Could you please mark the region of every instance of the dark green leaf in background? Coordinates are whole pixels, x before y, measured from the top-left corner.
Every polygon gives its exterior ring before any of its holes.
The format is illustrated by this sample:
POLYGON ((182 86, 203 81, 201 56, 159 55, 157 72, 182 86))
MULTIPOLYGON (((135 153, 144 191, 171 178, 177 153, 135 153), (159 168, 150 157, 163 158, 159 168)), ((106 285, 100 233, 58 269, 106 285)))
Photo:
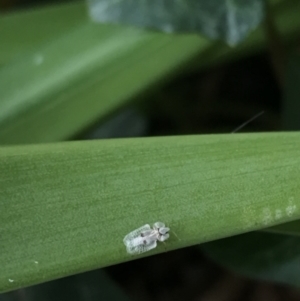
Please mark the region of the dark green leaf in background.
MULTIPOLYGON (((142 93, 150 95, 153 90, 179 73, 186 72, 192 66, 198 70, 221 61, 227 61, 251 54, 265 47, 263 31, 259 30, 238 47, 232 49, 218 42, 213 42, 198 35, 172 35, 119 26, 92 24, 85 12, 85 2, 75 2, 63 5, 51 6, 35 10, 22 11, 6 15, 0 19, 0 39, 2 43, 0 49, 0 122, 0 144, 32 143, 51 142, 70 138, 95 122, 137 97, 142 93)), ((293 40, 298 36, 300 25, 300 2, 296 0, 284 1, 272 0, 273 13, 281 33, 287 42, 293 40)))
POLYGON ((111 301, 127 301, 131 300, 127 296, 114 281, 110 279, 103 269, 100 269, 86 273, 83 273, 34 286, 6 293, 0 295, 0 301, 21 301, 25 300, 32 301, 92 301, 98 300, 111 301))
POLYGON ((298 49, 298 52, 293 54, 289 57, 286 77, 284 97, 284 103, 283 101, 284 106, 283 115, 283 126, 285 130, 300 130, 300 84, 299 86, 300 80, 300 52, 298 49))
POLYGON ((208 255, 208 256, 226 267, 253 278, 277 282, 296 286, 300 288, 300 238, 295 236, 261 233, 255 232, 215 241, 200 246, 208 255))
POLYGON ((202 33, 211 38, 216 39, 220 38, 226 40, 229 44, 234 45, 243 40, 251 30, 255 29, 259 25, 263 18, 264 14, 264 4, 262 0, 178 0, 171 1, 167 0, 89 0, 90 14, 95 21, 102 22, 123 23, 132 24, 137 26, 155 28, 167 32, 197 32, 202 33))

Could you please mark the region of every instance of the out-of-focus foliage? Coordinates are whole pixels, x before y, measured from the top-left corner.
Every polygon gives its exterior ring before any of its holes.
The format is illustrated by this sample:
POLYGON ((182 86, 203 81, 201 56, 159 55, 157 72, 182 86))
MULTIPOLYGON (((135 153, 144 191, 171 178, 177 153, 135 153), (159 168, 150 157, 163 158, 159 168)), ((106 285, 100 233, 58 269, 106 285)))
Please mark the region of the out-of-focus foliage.
POLYGON ((226 267, 253 278, 258 279, 282 283, 300 287, 300 238, 296 236, 262 233, 256 232, 215 241, 205 244, 201 247, 209 257, 226 267))
POLYGON ((90 13, 93 19, 98 22, 125 23, 145 27, 156 28, 165 32, 195 32, 202 33, 211 38, 215 39, 220 38, 225 40, 229 44, 234 45, 243 40, 248 34, 252 30, 258 26, 262 20, 264 15, 264 4, 263 0, 176 0, 172 1, 164 0, 88 0, 90 8, 90 13))

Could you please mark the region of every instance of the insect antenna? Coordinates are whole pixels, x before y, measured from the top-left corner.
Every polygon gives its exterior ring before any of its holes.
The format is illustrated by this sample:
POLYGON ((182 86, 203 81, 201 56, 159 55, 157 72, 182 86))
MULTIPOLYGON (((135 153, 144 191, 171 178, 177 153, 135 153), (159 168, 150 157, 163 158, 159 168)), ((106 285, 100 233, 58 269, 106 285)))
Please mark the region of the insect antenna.
POLYGON ((172 230, 170 230, 176 237, 180 242, 181 240, 176 233, 172 230))
POLYGON ((254 120, 261 116, 263 113, 264 115, 264 111, 262 111, 260 112, 245 122, 233 130, 231 133, 235 133, 237 132, 244 127, 254 120))

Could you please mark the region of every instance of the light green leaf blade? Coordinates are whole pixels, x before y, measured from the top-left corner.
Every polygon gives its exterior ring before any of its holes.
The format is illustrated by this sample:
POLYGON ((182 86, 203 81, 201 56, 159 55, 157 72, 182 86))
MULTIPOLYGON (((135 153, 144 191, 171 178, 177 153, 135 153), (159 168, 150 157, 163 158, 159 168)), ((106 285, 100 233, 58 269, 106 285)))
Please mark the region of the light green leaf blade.
POLYGON ((190 36, 184 36, 179 39, 173 39, 162 34, 156 33, 144 34, 142 31, 112 26, 99 26, 91 24, 83 24, 66 35, 42 47, 37 52, 42 59, 42 64, 36 64, 36 55, 28 55, 5 66, 0 71, 0 81, 3 88, 0 92, 0 144, 44 142, 51 142, 68 138, 89 125, 98 118, 104 116, 152 85, 179 65, 185 64, 188 59, 195 56, 201 48, 206 49, 210 43, 203 39, 195 39, 190 36))
POLYGON ((193 0, 179 0, 175 1, 161 0, 145 0, 141 1, 133 0, 88 0, 90 10, 90 14, 93 20, 100 22, 107 22, 131 24, 144 27, 155 28, 167 32, 200 32, 211 38, 216 39, 222 38, 232 45, 236 44, 243 40, 248 34, 251 31, 259 25, 263 18, 264 12, 264 2, 261 0, 193 0))
MULTIPOLYGON (((50 142, 67 139, 76 134, 99 118, 107 115, 163 79, 173 71, 186 64, 201 51, 205 50, 211 45, 208 40, 189 35, 176 38, 155 32, 146 33, 142 30, 125 27, 91 24, 87 17, 79 20, 78 25, 68 31, 63 27, 58 35, 39 45, 34 51, 25 47, 27 51, 2 67, 0 71, 0 144, 50 142)), ((70 13, 83 10, 84 6, 76 4, 75 8, 70 4, 70 13)), ((11 24, 17 21, 21 25, 22 18, 11 17, 11 24)), ((36 26, 43 20, 33 15, 36 26)), ((61 17, 61 11, 57 9, 56 13, 61 17)), ((57 16, 50 11, 50 16, 57 16)))
MULTIPOLYGON (((0 19, 0 39, 6 45, 0 48, 1 58, 8 60, 0 71, 0 144, 11 144, 52 142, 68 139, 92 124, 140 95, 148 93, 153 89, 181 73, 186 72, 190 66, 198 69, 222 61, 226 61, 250 54, 265 46, 263 31, 258 31, 245 43, 233 49, 219 43, 209 41, 197 35, 171 35, 125 27, 89 24, 88 17, 84 17, 84 3, 74 3, 18 13, 0 19), (49 28, 50 20, 58 20, 55 24, 55 35, 49 28), (28 43, 17 44, 23 39, 23 32, 26 37, 32 35, 32 39, 28 39, 28 43), (103 56, 103 48, 112 50, 109 55, 103 56), (10 110, 6 109, 9 102, 10 110), (66 15, 75 17, 64 17, 66 15), (62 74, 67 76, 62 78, 62 74)), ((285 1, 278 4, 276 0, 274 4, 274 15, 283 36, 289 41, 298 36, 300 25, 300 1, 285 1)))
POLYGON ((1 184, 0 205, 0 267, 0 290, 5 291, 133 259, 208 241, 295 220, 300 218, 300 184, 300 133, 273 133, 269 134, 245 134, 123 139, 8 147, 0 147, 0 180, 1 184), (151 224, 160 220, 171 228, 171 236, 164 247, 161 243, 155 250, 136 256, 128 255, 122 240, 125 235, 145 224, 151 224))
POLYGON ((83 2, 79 1, 72 2, 74 3, 64 3, 57 5, 49 5, 40 7, 28 8, 21 10, 11 11, 5 14, 1 15, 0 22, 0 37, 1 41, 0 56, 0 66, 27 53, 35 54, 38 49, 43 45, 48 43, 54 39, 64 35, 71 31, 80 24, 87 21, 87 11, 83 2))

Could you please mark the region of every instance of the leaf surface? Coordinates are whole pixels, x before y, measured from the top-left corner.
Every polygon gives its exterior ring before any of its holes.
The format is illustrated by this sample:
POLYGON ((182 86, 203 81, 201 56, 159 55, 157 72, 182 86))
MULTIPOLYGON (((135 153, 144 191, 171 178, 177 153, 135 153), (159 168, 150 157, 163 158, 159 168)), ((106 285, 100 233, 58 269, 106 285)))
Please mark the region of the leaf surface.
POLYGON ((269 133, 265 134, 238 134, 102 140, 98 141, 70 142, 0 148, 0 240, 0 291, 6 291, 137 258, 201 243, 271 226, 300 218, 300 133, 269 133), (145 224, 151 224, 161 221, 171 228, 170 237, 165 246, 159 243, 156 249, 138 256, 127 255, 123 239, 125 235, 145 224))

